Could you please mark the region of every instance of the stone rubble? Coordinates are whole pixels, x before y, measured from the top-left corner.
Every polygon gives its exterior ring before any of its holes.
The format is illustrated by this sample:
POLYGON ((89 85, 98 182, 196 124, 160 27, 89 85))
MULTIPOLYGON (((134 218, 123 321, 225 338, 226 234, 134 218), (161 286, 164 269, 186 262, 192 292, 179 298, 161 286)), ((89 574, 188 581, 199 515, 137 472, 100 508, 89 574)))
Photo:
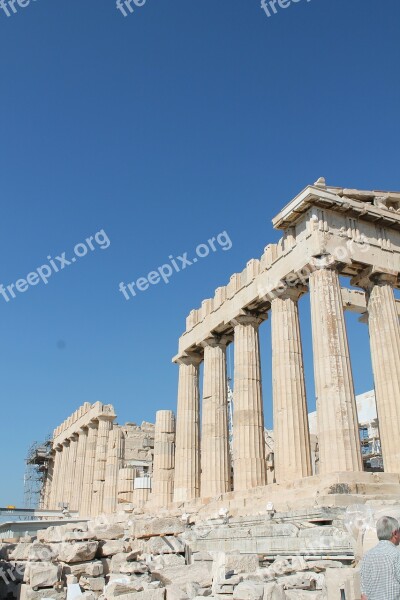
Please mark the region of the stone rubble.
MULTIPOLYGON (((357 569, 347 567, 349 561, 307 558, 301 555, 268 557, 254 553, 241 554, 239 549, 232 551, 191 551, 191 541, 202 532, 201 526, 185 529, 180 517, 146 518, 139 516, 123 523, 102 525, 91 522, 86 525, 64 525, 39 531, 36 539, 15 544, 7 543, 0 544, 0 600, 12 600, 202 600, 206 598, 210 600, 337 600, 338 580, 349 589, 356 589, 357 569)), ((293 525, 286 530, 299 531, 293 525)))

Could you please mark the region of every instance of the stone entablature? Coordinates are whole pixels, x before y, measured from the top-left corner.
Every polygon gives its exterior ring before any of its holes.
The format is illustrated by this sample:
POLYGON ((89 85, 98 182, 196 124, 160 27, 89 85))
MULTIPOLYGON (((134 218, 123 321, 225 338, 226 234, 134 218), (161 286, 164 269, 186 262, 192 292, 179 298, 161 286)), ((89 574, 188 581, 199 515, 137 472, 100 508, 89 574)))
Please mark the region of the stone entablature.
POLYGON ((87 427, 89 423, 97 419, 102 416, 108 417, 111 419, 115 419, 116 415, 112 405, 106 405, 99 402, 93 404, 85 403, 58 427, 54 430, 53 437, 53 445, 56 446, 62 443, 73 435, 79 432, 80 429, 87 427))

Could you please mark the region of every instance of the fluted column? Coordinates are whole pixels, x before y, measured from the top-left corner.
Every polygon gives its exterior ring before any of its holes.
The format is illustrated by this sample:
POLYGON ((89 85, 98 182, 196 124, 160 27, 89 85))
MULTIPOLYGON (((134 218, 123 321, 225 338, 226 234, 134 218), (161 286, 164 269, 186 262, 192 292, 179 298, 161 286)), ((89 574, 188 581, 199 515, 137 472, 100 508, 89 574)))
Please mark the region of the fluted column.
POLYGON ((272 365, 273 387, 274 451, 275 477, 277 482, 296 480, 312 475, 310 443, 303 359, 298 310, 298 299, 304 289, 290 288, 283 294, 273 299, 271 303, 272 313, 272 365))
POLYGON ((88 424, 88 432, 86 456, 83 483, 80 516, 90 516, 91 512, 93 492, 93 481, 95 461, 98 430, 98 421, 93 421, 88 424))
POLYGON ((260 362, 259 331, 260 321, 257 317, 250 315, 236 317, 233 323, 234 327, 234 402, 233 425, 233 450, 234 490, 244 490, 266 484, 266 472, 264 426, 261 372, 260 362))
POLYGON ((204 352, 204 369, 202 415, 201 442, 201 497, 214 497, 230 491, 230 465, 228 419, 227 379, 226 366, 226 348, 227 338, 221 338, 211 337, 203 342, 204 352))
POLYGON ((110 433, 108 445, 107 458, 105 473, 104 495, 103 508, 104 513, 111 514, 115 512, 117 508, 118 482, 118 475, 119 471, 122 466, 124 450, 124 440, 123 433, 120 427, 114 426, 110 433))
POLYGON ((78 442, 76 460, 76 465, 74 485, 73 487, 71 504, 72 510, 77 510, 80 514, 81 508, 81 502, 82 496, 86 454, 88 433, 88 428, 82 428, 78 430, 78 442))
POLYGON ((53 482, 54 468, 54 453, 50 458, 48 462, 47 469, 43 486, 41 490, 40 503, 40 509, 50 509, 51 493, 52 486, 53 482))
POLYGON ((69 457, 69 440, 63 440, 62 445, 61 464, 59 481, 57 488, 57 508, 59 508, 60 503, 66 504, 65 493, 67 489, 65 478, 66 476, 67 469, 69 457))
POLYGON ((345 471, 362 471, 362 466, 357 414, 351 365, 338 272, 329 256, 314 260, 314 270, 309 277, 312 327, 315 383, 317 402, 317 418, 319 453, 319 474, 345 471))
POLYGON ((178 400, 177 411, 176 436, 175 473, 174 502, 181 502, 188 501, 199 496, 200 486, 200 471, 199 406, 199 365, 201 361, 201 356, 190 356, 182 357, 178 360, 179 366, 178 400))
POLYGON ((62 446, 59 445, 54 447, 55 452, 53 472, 53 478, 51 488, 49 508, 55 511, 58 507, 58 488, 60 477, 61 466, 62 456, 62 446))
POLYGON ((98 418, 99 423, 94 471, 93 488, 93 499, 91 511, 91 516, 97 516, 101 514, 103 510, 104 488, 109 436, 113 425, 112 421, 114 420, 115 416, 100 415, 98 418))
POLYGON ((376 401, 383 460, 385 472, 400 473, 400 455, 399 440, 400 418, 400 328, 393 289, 397 277, 393 274, 376 274, 366 288, 371 354, 375 386, 376 401))
POLYGON ((161 410, 156 413, 154 448, 153 472, 152 483, 152 491, 150 499, 151 504, 155 506, 165 507, 173 501, 174 478, 175 454, 175 417, 173 412, 169 410, 161 410))
POLYGON ((78 434, 73 434, 70 439, 70 444, 68 454, 68 461, 66 467, 65 477, 64 496, 64 500, 68 505, 70 510, 72 510, 72 496, 75 484, 74 477, 75 479, 76 459, 78 443, 78 434))

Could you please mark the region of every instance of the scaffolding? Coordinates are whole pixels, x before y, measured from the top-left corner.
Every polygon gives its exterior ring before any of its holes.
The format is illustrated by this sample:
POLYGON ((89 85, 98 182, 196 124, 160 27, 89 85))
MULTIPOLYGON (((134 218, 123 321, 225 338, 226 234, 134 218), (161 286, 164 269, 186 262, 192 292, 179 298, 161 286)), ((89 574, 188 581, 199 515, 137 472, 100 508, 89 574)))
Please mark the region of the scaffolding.
POLYGON ((45 489, 45 485, 49 472, 52 448, 51 438, 47 438, 45 442, 41 443, 35 442, 30 447, 25 461, 24 488, 24 508, 40 508, 43 501, 43 494, 45 489))

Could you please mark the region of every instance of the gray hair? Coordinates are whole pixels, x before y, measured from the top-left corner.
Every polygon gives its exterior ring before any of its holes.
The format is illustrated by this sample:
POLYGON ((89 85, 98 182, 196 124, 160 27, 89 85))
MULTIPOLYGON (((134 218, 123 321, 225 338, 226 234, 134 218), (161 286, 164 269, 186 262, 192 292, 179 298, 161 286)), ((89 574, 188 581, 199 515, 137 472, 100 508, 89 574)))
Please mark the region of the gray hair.
POLYGON ((377 536, 379 540, 389 540, 392 538, 393 532, 399 530, 399 525, 398 521, 394 518, 389 516, 383 516, 377 521, 376 526, 377 532, 377 536))

